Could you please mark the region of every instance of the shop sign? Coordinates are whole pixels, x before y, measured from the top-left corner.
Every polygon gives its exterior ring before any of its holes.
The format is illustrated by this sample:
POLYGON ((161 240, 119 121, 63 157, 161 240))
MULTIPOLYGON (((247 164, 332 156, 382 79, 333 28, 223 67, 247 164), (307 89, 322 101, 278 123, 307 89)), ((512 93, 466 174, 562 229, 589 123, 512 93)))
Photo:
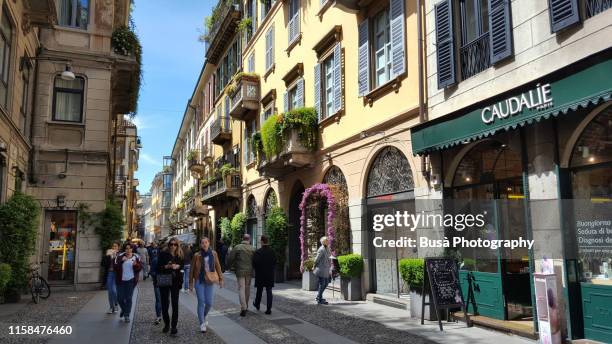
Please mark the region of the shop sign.
POLYGON ((543 110, 553 105, 553 99, 551 90, 551 86, 548 82, 547 84, 537 84, 536 88, 520 95, 509 98, 499 102, 491 106, 485 107, 481 112, 481 119, 486 124, 491 124, 497 119, 501 120, 520 113, 525 109, 530 109, 543 110))

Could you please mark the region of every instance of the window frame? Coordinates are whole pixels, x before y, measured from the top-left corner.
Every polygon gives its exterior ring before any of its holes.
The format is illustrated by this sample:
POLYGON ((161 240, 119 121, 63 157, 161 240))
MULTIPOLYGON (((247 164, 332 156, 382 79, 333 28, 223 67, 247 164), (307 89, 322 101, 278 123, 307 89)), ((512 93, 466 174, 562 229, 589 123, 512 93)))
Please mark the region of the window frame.
POLYGON ((334 56, 334 49, 335 44, 333 44, 321 57, 318 62, 320 66, 320 87, 318 91, 320 95, 320 106, 321 112, 319 115, 319 121, 323 121, 329 117, 334 115, 334 82, 334 65, 335 61, 334 56), (327 79, 328 73, 331 77, 331 82, 328 86, 327 79), (331 91, 331 96, 328 100, 327 94, 327 90, 331 91), (331 102, 331 111, 328 111, 328 102, 331 102), (326 66, 327 62, 331 65, 326 66))
POLYGON ((275 37, 274 28, 272 24, 266 32, 265 38, 266 42, 265 47, 266 47, 265 52, 265 66, 266 74, 273 70, 275 65, 274 56, 275 37), (268 41, 269 40, 270 44, 268 47, 268 41))
MULTIPOLYGON (((58 10, 58 26, 65 27, 78 30, 82 30, 87 31, 89 28, 91 20, 91 0, 84 0, 87 1, 87 14, 86 21, 84 27, 82 27, 76 24, 77 14, 76 9, 72 9, 72 13, 71 13, 69 18, 70 24, 63 24, 62 25, 60 15, 58 10)), ((82 0, 65 0, 71 2, 73 6, 82 0)))
POLYGON ((489 32, 488 13, 488 0, 460 0, 459 3, 460 7, 459 8, 460 14, 459 12, 460 21, 459 21, 461 36, 461 47, 464 47, 478 39, 483 35, 489 32), (475 3, 474 10, 472 14, 476 20, 476 37, 468 41, 467 36, 467 19, 469 14, 467 10, 466 1, 472 1, 475 3), (487 9, 486 14, 482 11, 483 7, 483 2, 486 6, 484 7, 487 9), (486 25, 487 30, 483 31, 486 25))
POLYGON ((2 65, 0 65, 0 82, 5 89, 5 95, 4 99, 0 99, 0 107, 8 111, 9 105, 9 91, 11 83, 11 71, 13 47, 16 26, 9 15, 8 7, 4 6, 3 5, 0 20, 6 19, 10 31, 7 38, 1 28, 0 31, 0 44, 4 44, 4 51, 5 55, 2 59, 2 65))
POLYGON ((86 78, 82 76, 76 76, 76 79, 82 79, 82 83, 83 87, 79 92, 74 89, 63 88, 55 86, 56 79, 61 78, 61 74, 56 74, 53 80, 53 88, 52 111, 52 122, 81 124, 84 123, 84 108, 85 96, 86 82, 86 78), (81 95, 80 110, 80 117, 78 121, 67 120, 57 119, 56 114, 57 96, 58 90, 59 88, 62 92, 81 95))
POLYGON ((371 41, 370 57, 372 62, 371 65, 371 91, 386 84, 391 80, 392 68, 391 34, 390 11, 390 5, 388 4, 383 8, 381 9, 370 18, 370 31, 371 41), (383 48, 377 50, 377 45, 378 41, 377 36, 377 21, 379 17, 385 14, 386 12, 386 21, 385 29, 383 33, 386 38, 383 48), (379 51, 383 51, 385 55, 385 65, 381 68, 378 67, 378 61, 377 56, 379 51), (379 69, 383 71, 387 77, 385 81, 379 83, 378 76, 379 69))
POLYGON ((297 78, 288 88, 287 86, 287 98, 288 102, 287 107, 287 111, 291 111, 291 110, 299 108, 298 105, 294 107, 294 103, 297 102, 298 82, 298 80, 301 78, 297 78))

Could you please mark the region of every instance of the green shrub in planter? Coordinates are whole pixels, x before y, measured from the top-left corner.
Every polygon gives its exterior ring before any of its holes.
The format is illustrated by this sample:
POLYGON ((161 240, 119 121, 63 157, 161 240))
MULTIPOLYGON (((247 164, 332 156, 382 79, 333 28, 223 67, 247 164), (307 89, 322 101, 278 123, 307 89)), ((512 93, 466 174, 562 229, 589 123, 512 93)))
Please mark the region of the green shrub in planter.
POLYGON ((270 245, 276 256, 277 260, 277 264, 279 267, 283 267, 285 263, 287 242, 288 238, 288 227, 289 229, 288 219, 282 208, 278 207, 274 207, 266 217, 265 222, 265 228, 270 240, 270 245))
POLYGON ((0 294, 2 294, 10 280, 11 276, 11 272, 12 270, 10 265, 3 263, 1 264, 0 265, 0 294))
POLYGON ((399 264, 400 274, 402 278, 410 287, 410 289, 421 288, 423 284, 423 279, 424 260, 419 258, 406 258, 400 260, 399 264))
POLYGON ((363 259, 361 255, 355 254, 347 254, 349 255, 338 256, 339 271, 342 278, 347 278, 360 277, 364 267, 363 259))
POLYGON ((307 271, 311 271, 311 273, 314 269, 314 260, 309 258, 310 259, 305 260, 304 263, 304 270, 307 271))

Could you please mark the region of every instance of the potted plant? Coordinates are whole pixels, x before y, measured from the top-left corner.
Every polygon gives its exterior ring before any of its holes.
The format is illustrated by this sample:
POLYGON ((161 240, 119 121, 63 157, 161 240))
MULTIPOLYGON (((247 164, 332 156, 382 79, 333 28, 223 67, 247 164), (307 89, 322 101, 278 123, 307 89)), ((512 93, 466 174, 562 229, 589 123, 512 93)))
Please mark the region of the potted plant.
POLYGON ((188 160, 190 165, 195 164, 196 162, 198 153, 197 150, 191 150, 187 155, 187 160, 188 160))
POLYGON ((226 187, 231 187, 231 179, 230 181, 231 176, 239 172, 237 168, 233 167, 232 166, 231 164, 227 163, 220 167, 218 172, 221 176, 225 183, 226 187))
POLYGON ((344 299, 349 301, 362 300, 361 276, 364 268, 363 257, 358 254, 348 254, 346 255, 338 256, 338 262, 341 279, 341 293, 344 299))
POLYGON ((303 262, 304 268, 302 282, 302 289, 309 291, 314 291, 318 289, 318 278, 313 274, 314 266, 314 260, 310 258, 303 262))
MULTIPOLYGON (((414 318, 420 318, 422 313, 422 307, 423 297, 422 292, 424 277, 424 260, 419 258, 406 258, 400 260, 399 264, 400 274, 405 283, 409 285, 410 295, 410 304, 411 316, 414 318)), ((430 320, 436 320, 435 316, 435 312, 430 312, 430 306, 425 306, 425 319, 430 320)))
POLYGON ((284 282, 285 278, 285 265, 288 229, 288 219, 282 208, 278 207, 274 207, 265 219, 265 228, 270 240, 270 246, 275 253, 277 262, 276 267, 275 282, 284 282))

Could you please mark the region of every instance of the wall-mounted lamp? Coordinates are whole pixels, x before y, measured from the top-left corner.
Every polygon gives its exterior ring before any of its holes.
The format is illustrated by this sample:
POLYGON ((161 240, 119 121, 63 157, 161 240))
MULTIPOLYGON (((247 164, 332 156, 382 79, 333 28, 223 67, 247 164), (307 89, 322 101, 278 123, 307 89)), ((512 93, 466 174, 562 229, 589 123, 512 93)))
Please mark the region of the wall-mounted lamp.
POLYGON ((58 58, 54 57, 42 56, 34 57, 22 56, 20 62, 20 66, 19 70, 21 71, 25 67, 26 63, 30 63, 32 61, 38 61, 42 60, 56 62, 66 62, 65 70, 61 73, 60 77, 64 80, 69 81, 75 80, 76 77, 72 70, 71 66, 72 60, 64 58, 58 58))

